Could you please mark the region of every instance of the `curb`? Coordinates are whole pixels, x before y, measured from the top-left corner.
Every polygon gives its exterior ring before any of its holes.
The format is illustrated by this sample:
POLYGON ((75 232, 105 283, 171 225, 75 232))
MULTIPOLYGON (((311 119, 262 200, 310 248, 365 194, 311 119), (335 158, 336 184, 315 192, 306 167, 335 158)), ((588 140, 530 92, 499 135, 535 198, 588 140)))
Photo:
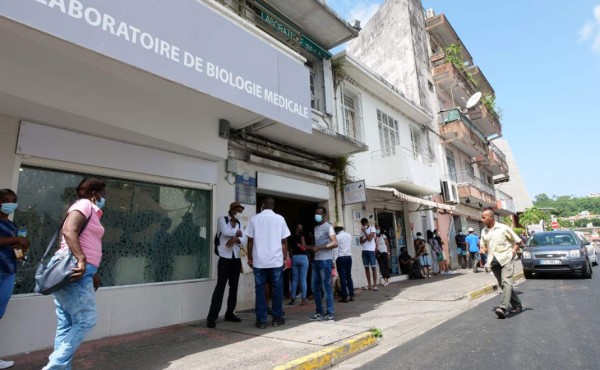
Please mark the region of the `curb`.
POLYGON ((469 300, 474 300, 488 294, 492 293, 498 289, 498 285, 496 284, 490 284, 486 285, 482 288, 470 292, 466 295, 469 300))
MULTIPOLYGON (((489 285, 485 285, 483 288, 476 290, 472 291, 466 294, 466 296, 469 300, 473 300, 494 292, 498 290, 498 284, 487 284, 489 285)), ((515 282, 521 279, 523 279, 524 275, 524 273, 522 272, 521 272, 514 274, 513 279, 515 282)))
POLYGON ((367 349, 371 348, 378 344, 377 339, 371 331, 359 334, 336 345, 327 347, 319 351, 296 359, 273 368, 275 370, 288 370, 292 369, 296 370, 321 369, 328 368, 367 349))

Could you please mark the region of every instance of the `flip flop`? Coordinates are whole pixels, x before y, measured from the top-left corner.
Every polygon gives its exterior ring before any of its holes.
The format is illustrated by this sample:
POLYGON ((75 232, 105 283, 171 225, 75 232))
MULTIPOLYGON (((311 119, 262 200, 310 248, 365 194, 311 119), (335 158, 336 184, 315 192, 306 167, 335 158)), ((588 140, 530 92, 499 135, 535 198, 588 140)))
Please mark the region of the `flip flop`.
POLYGON ((378 291, 379 290, 378 287, 374 287, 373 289, 374 291, 378 291))

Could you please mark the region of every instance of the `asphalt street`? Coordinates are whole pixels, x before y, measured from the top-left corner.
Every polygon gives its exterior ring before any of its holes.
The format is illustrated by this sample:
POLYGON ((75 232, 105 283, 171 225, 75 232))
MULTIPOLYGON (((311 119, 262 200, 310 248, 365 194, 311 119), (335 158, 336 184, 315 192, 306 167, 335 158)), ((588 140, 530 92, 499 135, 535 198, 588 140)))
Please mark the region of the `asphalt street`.
POLYGON ((543 277, 524 281, 515 287, 525 308, 521 314, 511 315, 505 320, 498 319, 493 311, 500 301, 500 296, 496 294, 476 307, 469 309, 449 321, 363 365, 361 369, 427 369, 438 368, 446 370, 463 369, 600 369, 600 338, 598 334, 600 326, 600 316, 598 312, 598 297, 600 293, 600 267, 593 267, 594 275, 592 279, 583 280, 576 276, 561 276, 543 277))

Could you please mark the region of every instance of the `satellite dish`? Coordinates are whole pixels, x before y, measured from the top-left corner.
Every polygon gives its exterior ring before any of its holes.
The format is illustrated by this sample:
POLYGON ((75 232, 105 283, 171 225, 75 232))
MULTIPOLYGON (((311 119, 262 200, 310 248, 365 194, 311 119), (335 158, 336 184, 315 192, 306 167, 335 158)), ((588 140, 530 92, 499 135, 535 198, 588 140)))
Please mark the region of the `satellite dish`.
POLYGON ((481 92, 477 92, 471 96, 467 101, 466 103, 466 107, 467 109, 471 109, 473 107, 479 102, 482 96, 482 94, 481 92))

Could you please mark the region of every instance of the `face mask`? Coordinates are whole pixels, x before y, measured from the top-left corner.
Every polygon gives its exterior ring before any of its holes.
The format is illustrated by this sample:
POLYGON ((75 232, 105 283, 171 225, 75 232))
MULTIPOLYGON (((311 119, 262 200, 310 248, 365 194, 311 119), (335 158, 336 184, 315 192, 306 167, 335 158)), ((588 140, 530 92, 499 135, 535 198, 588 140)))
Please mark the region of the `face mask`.
POLYGON ((106 202, 105 198, 101 197, 100 199, 96 201, 96 206, 101 209, 105 206, 105 202, 106 202))
POLYGON ((323 221, 323 215, 315 214, 315 221, 319 223, 323 221))
POLYGON ((9 215, 13 213, 16 209, 18 205, 18 203, 3 203, 1 207, 0 212, 5 213, 3 214, 9 215))
POLYGON ((381 233, 381 231, 380 230, 376 230, 376 235, 380 235, 381 233))

